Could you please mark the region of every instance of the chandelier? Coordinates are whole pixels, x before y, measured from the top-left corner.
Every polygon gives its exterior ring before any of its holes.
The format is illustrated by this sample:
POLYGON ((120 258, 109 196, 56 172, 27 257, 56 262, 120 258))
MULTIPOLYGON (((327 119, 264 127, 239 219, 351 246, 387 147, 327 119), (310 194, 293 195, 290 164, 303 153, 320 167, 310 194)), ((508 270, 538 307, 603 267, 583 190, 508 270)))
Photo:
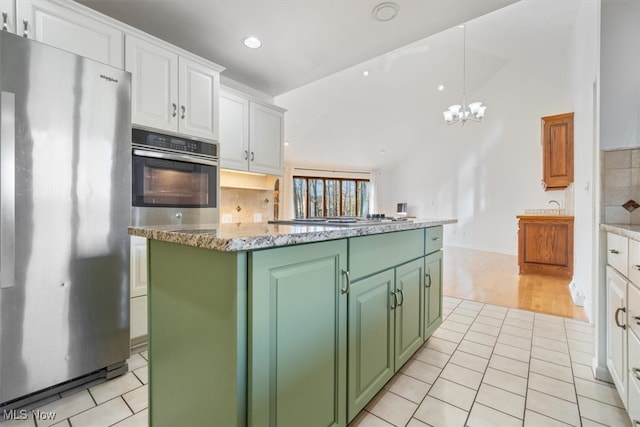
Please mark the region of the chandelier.
POLYGON ((463 25, 463 51, 462 84, 462 103, 451 105, 448 109, 443 112, 445 122, 450 125, 456 123, 460 123, 465 124, 467 120, 478 121, 478 122, 485 116, 486 106, 482 105, 482 102, 473 102, 467 105, 466 100, 466 25, 463 25))

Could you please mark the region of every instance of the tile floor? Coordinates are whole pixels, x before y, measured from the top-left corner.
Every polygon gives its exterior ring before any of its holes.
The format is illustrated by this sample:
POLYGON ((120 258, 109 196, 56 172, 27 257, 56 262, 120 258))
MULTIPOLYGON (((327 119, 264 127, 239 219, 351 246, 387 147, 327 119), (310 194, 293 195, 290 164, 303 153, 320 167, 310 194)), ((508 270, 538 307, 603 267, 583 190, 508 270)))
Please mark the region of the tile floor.
MULTIPOLYGON (((495 426, 631 426, 614 386, 593 379, 590 367, 594 349, 594 327, 584 322, 565 318, 453 298, 444 297, 444 323, 416 354, 355 419, 349 427, 398 426, 418 427, 495 426)), ((110 381, 59 396, 36 409, 57 412, 56 420, 45 422, 33 419, 0 423, 1 427, 61 426, 66 427, 147 426, 147 354, 144 348, 129 359, 130 373, 110 381)))

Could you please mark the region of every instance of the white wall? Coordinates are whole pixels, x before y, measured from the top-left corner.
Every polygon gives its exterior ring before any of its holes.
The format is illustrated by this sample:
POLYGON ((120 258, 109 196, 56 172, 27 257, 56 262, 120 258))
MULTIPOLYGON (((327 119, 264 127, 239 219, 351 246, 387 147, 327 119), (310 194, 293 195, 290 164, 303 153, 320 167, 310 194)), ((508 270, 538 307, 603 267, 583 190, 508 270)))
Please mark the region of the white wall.
POLYGON ((574 121, 574 157, 575 161, 574 194, 574 280, 585 295, 585 309, 590 320, 594 321, 593 301, 598 282, 597 277, 598 253, 597 249, 598 227, 599 220, 597 196, 599 189, 599 178, 597 174, 597 163, 599 158, 598 135, 598 86, 600 59, 599 33, 600 6, 599 2, 582 2, 577 17, 571 45, 570 84, 572 108, 575 112, 574 121))

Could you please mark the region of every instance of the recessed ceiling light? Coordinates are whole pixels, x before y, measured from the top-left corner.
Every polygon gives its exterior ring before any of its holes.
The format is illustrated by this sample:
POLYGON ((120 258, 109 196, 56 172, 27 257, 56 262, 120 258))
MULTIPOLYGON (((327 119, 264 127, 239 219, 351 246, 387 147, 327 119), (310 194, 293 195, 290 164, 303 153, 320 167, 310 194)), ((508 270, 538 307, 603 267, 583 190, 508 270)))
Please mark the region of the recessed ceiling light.
POLYGON ((372 15, 376 20, 384 22, 391 20, 397 15, 399 8, 398 4, 391 2, 384 2, 375 6, 372 11, 372 15))
POLYGON ((252 36, 245 38, 243 42, 246 47, 252 49, 256 49, 261 47, 262 46, 262 42, 257 38, 253 36, 252 36))
POLYGON ((439 92, 440 91, 443 91, 444 89, 444 85, 440 84, 438 87, 439 92))
POLYGON ((368 70, 364 70, 366 71, 363 71, 363 76, 366 77, 369 75, 369 71, 368 70))

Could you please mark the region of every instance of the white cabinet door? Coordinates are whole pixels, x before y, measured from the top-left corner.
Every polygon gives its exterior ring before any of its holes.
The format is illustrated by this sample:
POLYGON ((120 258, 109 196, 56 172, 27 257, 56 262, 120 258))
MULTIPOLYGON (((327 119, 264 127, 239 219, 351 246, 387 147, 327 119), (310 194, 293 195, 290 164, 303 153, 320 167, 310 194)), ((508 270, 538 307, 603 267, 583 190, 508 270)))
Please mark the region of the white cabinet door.
POLYGON ((250 151, 249 156, 250 164, 249 169, 254 172, 276 175, 283 175, 283 146, 284 116, 283 112, 258 103, 251 102, 249 115, 250 119, 250 151))
POLYGON ((221 90, 220 95, 220 106, 219 110, 220 114, 220 164, 221 168, 240 170, 248 170, 249 164, 248 160, 249 152, 248 138, 249 100, 230 92, 221 90))
POLYGON ((180 56, 179 61, 179 73, 180 83, 179 87, 180 109, 179 132, 193 136, 214 140, 218 140, 218 106, 219 72, 211 69, 203 65, 180 56))
POLYGON ((16 9, 15 0, 0 0, 0 12, 2 13, 3 25, 3 29, 10 32, 15 33, 16 31, 16 9), (6 29, 4 26, 6 23, 6 29), (6 13, 6 18, 4 17, 6 13))
POLYGON ((16 32, 22 36, 24 32, 24 22, 27 21, 27 31, 28 37, 49 45, 119 68, 123 68, 123 33, 118 29, 92 17, 91 13, 64 7, 58 4, 46 1, 18 0, 17 5, 17 20, 20 24, 16 32))
POLYGON ((148 335, 147 301, 147 295, 143 296, 137 297, 131 299, 130 335, 130 340, 133 341, 133 345, 137 345, 140 341, 144 341, 144 337, 148 335))
POLYGON ((172 132, 178 132, 178 55, 159 46, 127 34, 126 38, 125 61, 125 69, 132 73, 132 123, 172 132))
POLYGON ((130 271, 131 293, 131 297, 136 297, 146 295, 148 282, 147 275, 147 241, 144 237, 132 236, 130 238, 130 271))
POLYGON ((607 265, 606 270, 607 292, 607 365, 614 382, 623 401, 626 401, 627 383, 627 335, 626 326, 623 328, 626 323, 626 302, 627 283, 625 279, 611 267, 607 265))

